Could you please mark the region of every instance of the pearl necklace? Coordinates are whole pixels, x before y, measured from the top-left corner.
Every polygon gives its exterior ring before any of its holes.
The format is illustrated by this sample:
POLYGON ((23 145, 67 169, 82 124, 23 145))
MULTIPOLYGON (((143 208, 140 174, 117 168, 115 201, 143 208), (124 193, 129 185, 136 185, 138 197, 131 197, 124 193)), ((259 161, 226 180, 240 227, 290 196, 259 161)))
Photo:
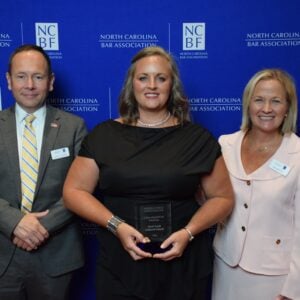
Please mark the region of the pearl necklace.
POLYGON ((165 123, 170 119, 171 115, 171 114, 172 113, 168 112, 167 116, 163 119, 157 122, 151 123, 145 123, 139 119, 138 118, 137 123, 145 127, 156 127, 161 125, 165 123))

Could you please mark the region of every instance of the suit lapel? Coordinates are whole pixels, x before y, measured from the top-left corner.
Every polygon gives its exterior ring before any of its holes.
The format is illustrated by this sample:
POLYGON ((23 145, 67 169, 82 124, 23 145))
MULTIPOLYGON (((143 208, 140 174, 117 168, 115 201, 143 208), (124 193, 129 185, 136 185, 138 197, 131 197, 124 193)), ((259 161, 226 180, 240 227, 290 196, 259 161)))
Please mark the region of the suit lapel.
POLYGON ((51 150, 53 150, 53 146, 55 143, 58 133, 60 129, 60 125, 59 121, 60 117, 59 110, 56 109, 50 106, 47 106, 46 118, 45 123, 43 137, 41 152, 40 159, 39 172, 37 185, 36 190, 36 194, 37 194, 44 176, 45 171, 49 161, 51 158, 51 150))
POLYGON ((297 141, 298 137, 293 134, 290 135, 286 134, 284 136, 282 142, 280 146, 274 154, 262 165, 250 174, 247 175, 244 170, 241 160, 241 149, 242 141, 244 137, 245 133, 241 131, 234 134, 228 135, 225 142, 222 142, 223 154, 225 160, 229 171, 232 176, 242 180, 271 180, 282 176, 281 172, 274 171, 270 166, 271 161, 276 160, 284 165, 288 166, 289 168, 293 168, 295 166, 295 162, 293 161, 294 153, 300 151, 297 141))
MULTIPOLYGON (((11 176, 15 182, 16 189, 17 195, 17 199, 21 200, 21 188, 20 169, 19 164, 18 143, 17 138, 16 123, 14 107, 12 107, 7 110, 3 112, 3 114, 0 119, 0 130, 2 137, 4 146, 6 150, 7 156, 7 160, 9 165, 9 169, 14 176, 11 176)), ((1 175, 4 176, 4 174, 1 175)))

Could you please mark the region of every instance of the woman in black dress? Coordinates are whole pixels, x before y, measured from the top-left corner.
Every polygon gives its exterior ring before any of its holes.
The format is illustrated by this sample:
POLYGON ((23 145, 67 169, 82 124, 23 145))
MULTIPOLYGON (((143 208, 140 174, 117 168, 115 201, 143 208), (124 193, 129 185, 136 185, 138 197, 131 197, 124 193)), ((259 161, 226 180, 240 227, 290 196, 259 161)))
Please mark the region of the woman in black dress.
POLYGON ((183 92, 176 64, 170 54, 160 47, 150 47, 141 50, 132 60, 120 97, 120 118, 104 122, 95 127, 83 142, 81 151, 71 167, 64 186, 64 200, 67 207, 78 215, 101 226, 99 233, 99 250, 96 281, 97 299, 119 300, 158 299, 199 300, 208 299, 213 256, 209 228, 216 223, 227 217, 231 211, 234 203, 232 189, 227 171, 217 142, 204 128, 189 121, 188 110, 188 102, 183 92), (201 205, 195 196, 197 192, 205 196, 205 200, 201 205), (99 200, 93 194, 97 185, 99 190, 99 200))

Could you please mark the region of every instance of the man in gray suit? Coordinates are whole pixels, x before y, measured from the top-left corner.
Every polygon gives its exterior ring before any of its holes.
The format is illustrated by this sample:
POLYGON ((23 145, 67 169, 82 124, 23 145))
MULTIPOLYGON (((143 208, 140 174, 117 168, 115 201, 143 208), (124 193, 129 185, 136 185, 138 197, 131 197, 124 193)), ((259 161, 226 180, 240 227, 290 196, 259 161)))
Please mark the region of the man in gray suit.
MULTIPOLYGON (((16 101, 15 105, 8 109, 0 112, 0 264, 0 300, 59 300, 68 299, 68 291, 73 271, 83 266, 83 254, 80 234, 72 214, 63 206, 62 195, 62 190, 65 177, 71 163, 79 150, 81 142, 86 133, 86 128, 83 120, 76 116, 47 105, 46 100, 49 92, 53 90, 54 76, 49 58, 42 48, 34 45, 24 45, 15 50, 10 59, 8 71, 6 75, 9 87, 16 101), (37 161, 36 176, 36 181, 29 184, 32 192, 32 200, 26 190, 25 168, 23 164, 26 159, 23 154, 28 150, 24 145, 25 135, 28 126, 32 126, 31 133, 34 137, 36 154, 30 154, 37 161), (26 115, 34 115, 31 125, 25 124, 26 115), (23 197, 27 197, 29 205, 23 203, 23 197)), ((34 169, 33 164, 27 163, 31 169, 30 173, 34 177, 34 169)))

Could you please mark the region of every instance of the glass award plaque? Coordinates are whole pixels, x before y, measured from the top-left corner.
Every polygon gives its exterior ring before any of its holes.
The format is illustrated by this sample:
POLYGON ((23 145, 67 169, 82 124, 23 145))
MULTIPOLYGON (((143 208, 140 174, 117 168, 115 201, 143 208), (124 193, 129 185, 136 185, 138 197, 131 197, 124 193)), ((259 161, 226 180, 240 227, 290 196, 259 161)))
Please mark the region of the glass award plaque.
POLYGON ((139 243, 138 246, 143 250, 152 254, 164 252, 171 248, 161 249, 160 245, 172 232, 171 205, 171 201, 158 201, 156 202, 146 202, 136 203, 135 211, 136 227, 144 236, 149 238, 152 241, 149 243, 139 243))

